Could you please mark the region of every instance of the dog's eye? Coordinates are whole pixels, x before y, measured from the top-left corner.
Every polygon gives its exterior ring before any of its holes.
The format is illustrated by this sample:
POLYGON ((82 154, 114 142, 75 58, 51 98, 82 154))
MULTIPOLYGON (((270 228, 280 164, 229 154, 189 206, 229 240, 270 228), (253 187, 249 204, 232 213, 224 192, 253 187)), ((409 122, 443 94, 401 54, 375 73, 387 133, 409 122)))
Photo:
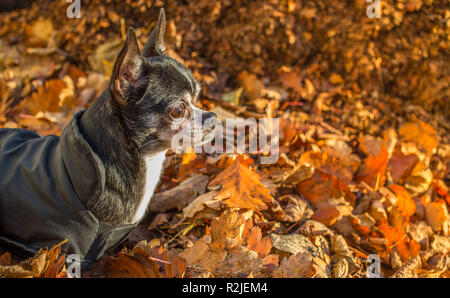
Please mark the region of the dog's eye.
POLYGON ((181 104, 179 105, 173 109, 172 110, 170 114, 172 118, 177 119, 181 118, 185 115, 186 109, 185 105, 183 104, 181 104))

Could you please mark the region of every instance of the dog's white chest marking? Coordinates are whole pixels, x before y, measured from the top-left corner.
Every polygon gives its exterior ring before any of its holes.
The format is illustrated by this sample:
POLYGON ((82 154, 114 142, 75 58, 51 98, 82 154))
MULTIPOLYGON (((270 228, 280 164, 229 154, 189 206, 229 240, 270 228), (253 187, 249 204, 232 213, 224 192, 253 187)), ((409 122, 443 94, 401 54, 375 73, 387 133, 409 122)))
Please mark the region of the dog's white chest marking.
POLYGON ((165 158, 166 150, 153 156, 149 157, 145 159, 146 165, 146 175, 143 198, 142 197, 136 212, 133 218, 133 223, 140 221, 144 215, 146 211, 152 197, 155 189, 159 181, 162 170, 165 158))

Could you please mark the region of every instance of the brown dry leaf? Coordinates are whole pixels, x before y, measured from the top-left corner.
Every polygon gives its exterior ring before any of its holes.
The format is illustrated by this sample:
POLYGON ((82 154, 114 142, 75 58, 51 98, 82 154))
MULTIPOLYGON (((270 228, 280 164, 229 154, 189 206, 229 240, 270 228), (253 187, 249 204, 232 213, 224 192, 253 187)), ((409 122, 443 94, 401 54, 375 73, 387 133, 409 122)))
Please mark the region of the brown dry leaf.
POLYGON ((288 253, 294 255, 300 253, 306 253, 315 257, 318 253, 317 247, 313 244, 309 238, 303 235, 298 234, 284 235, 271 234, 272 242, 273 247, 279 251, 288 253))
POLYGON ((218 192, 216 191, 213 191, 209 192, 199 196, 195 199, 187 206, 183 209, 183 217, 186 218, 193 218, 199 213, 207 208, 209 208, 217 211, 220 210, 220 206, 221 202, 220 200, 215 198, 218 192))
POLYGON ((33 115, 35 115, 39 112, 57 112, 61 110, 62 104, 60 96, 61 92, 66 88, 66 83, 62 80, 57 79, 48 80, 44 85, 39 86, 36 92, 32 93, 32 95, 23 102, 22 101, 23 109, 27 111, 33 115))
POLYGON ((41 134, 41 132, 50 130, 54 127, 52 122, 47 119, 43 118, 31 117, 26 117, 28 118, 24 118, 20 119, 19 123, 22 127, 26 128, 31 129, 41 134))
MULTIPOLYGON (((63 278, 67 277, 67 274, 65 266, 65 254, 60 254, 61 250, 61 246, 67 241, 63 241, 49 249, 48 248, 39 250, 34 256, 16 265, 11 265, 11 261, 9 260, 6 265, 0 265, 0 277, 21 278, 25 277, 32 278, 30 277, 41 278, 63 278)), ((8 257, 5 253, 2 257, 7 262, 8 257)))
POLYGON ((278 278, 300 278, 309 277, 312 271, 313 265, 313 259, 311 255, 307 253, 299 253, 289 257, 289 259, 283 258, 279 267, 273 271, 273 277, 278 278))
POLYGON ((448 235, 448 228, 449 218, 447 206, 444 200, 440 200, 432 202, 424 202, 425 210, 425 217, 427 222, 433 229, 436 232, 444 231, 445 234, 448 235))
POLYGON ((349 184, 353 179, 354 175, 358 169, 361 162, 357 155, 353 154, 352 149, 347 143, 346 141, 338 139, 327 139, 327 146, 323 148, 323 152, 328 155, 327 161, 323 164, 321 168, 324 172, 334 176, 337 178, 341 179, 344 183, 349 184))
POLYGON ((403 183, 404 179, 409 175, 416 164, 420 159, 414 154, 408 154, 406 155, 401 152, 400 147, 397 147, 389 161, 388 165, 388 169, 395 183, 403 183))
POLYGON ((295 91, 299 92, 299 93, 303 92, 302 82, 302 78, 299 74, 298 69, 294 69, 296 70, 290 70, 286 71, 282 70, 280 72, 279 78, 280 80, 286 87, 291 88, 295 91))
POLYGON ((22 266, 18 265, 13 265, 11 266, 0 266, 0 277, 3 278, 30 278, 35 277, 33 273, 29 270, 24 269, 22 266))
POLYGON ((0 266, 10 266, 12 262, 12 257, 10 253, 8 252, 3 253, 0 257, 0 266))
POLYGON ((262 184, 258 175, 242 164, 236 159, 232 165, 217 175, 215 179, 209 183, 208 188, 213 189, 220 188, 214 199, 217 200, 221 200, 223 205, 229 208, 240 208, 258 211, 267 209, 267 204, 273 204, 273 199, 269 190, 262 184))
POLYGON ((257 76, 253 74, 249 74, 248 72, 244 70, 238 76, 238 80, 244 90, 244 94, 248 97, 250 101, 252 101, 260 97, 261 97, 262 93, 264 89, 264 85, 262 83, 257 77, 257 76))
POLYGON ((52 22, 48 19, 41 18, 26 26, 26 34, 28 38, 27 43, 29 46, 38 47, 46 47, 48 42, 54 33, 54 28, 52 22))
POLYGON ((247 243, 246 248, 253 251, 258 253, 258 258, 263 258, 267 256, 270 252, 272 247, 272 242, 270 238, 271 237, 265 236, 267 237, 262 237, 262 233, 260 228, 256 226, 250 230, 246 236, 247 240, 247 243))
POLYGON ((330 76, 329 80, 331 84, 336 85, 340 85, 344 83, 344 80, 340 74, 334 73, 330 76))
POLYGON ((37 255, 29 263, 31 267, 33 272, 37 273, 43 270, 39 277, 46 278, 56 278, 67 277, 66 269, 64 265, 65 265, 65 254, 60 255, 61 248, 58 246, 52 248, 48 251, 49 252, 45 251, 46 255, 45 257, 37 255), (45 266, 43 266, 44 258, 45 260, 45 266))
POLYGON ((348 274, 352 274, 359 270, 362 266, 358 259, 355 257, 353 252, 348 245, 346 241, 342 235, 331 235, 331 244, 330 248, 333 253, 332 257, 333 265, 333 277, 347 277, 348 274))
POLYGON ((240 246, 235 248, 228 252, 226 258, 222 261, 217 263, 213 271, 214 274, 221 277, 246 277, 250 274, 258 274, 264 266, 264 263, 262 259, 258 257, 257 253, 248 249, 244 247, 240 246))
POLYGON ((179 255, 182 259, 183 258, 188 266, 193 266, 202 268, 207 270, 211 272, 219 262, 225 260, 226 255, 226 251, 222 250, 212 250, 210 246, 211 242, 211 236, 204 236, 196 241, 193 246, 186 249, 182 251, 179 255))
POLYGON ((356 155, 351 154, 351 150, 344 142, 336 141, 331 144, 334 147, 327 147, 323 148, 323 152, 317 152, 309 151, 303 154, 299 160, 299 164, 307 163, 321 170, 325 173, 341 180, 346 184, 348 184, 353 180, 353 176, 359 167, 360 161, 356 155))
POLYGON ((113 39, 108 39, 108 41, 102 44, 98 45, 94 53, 88 56, 88 61, 91 67, 95 72, 102 73, 108 76, 111 75, 115 60, 123 46, 123 40, 119 38, 113 39))
POLYGON ((280 215, 276 214, 276 218, 281 221, 290 222, 298 222, 304 219, 310 218, 314 213, 308 201, 296 195, 286 195, 279 198, 280 205, 284 212, 280 215))
POLYGON ((245 220, 243 216, 239 213, 234 211, 225 210, 219 218, 213 218, 211 225, 211 247, 215 250, 231 249, 237 246, 242 243, 242 234, 244 230, 245 220))
POLYGON ((294 168, 290 171, 286 175, 283 180, 283 185, 293 185, 305 180, 309 178, 313 175, 314 171, 314 169, 313 165, 309 164, 301 164, 301 165, 294 168))
POLYGON ((209 177, 205 175, 192 174, 190 178, 186 179, 177 186, 170 189, 166 191, 155 194, 150 203, 149 209, 152 211, 161 212, 165 212, 171 209, 178 208, 176 209, 181 210, 188 205, 195 199, 199 197, 198 196, 203 194, 209 181, 209 177))
POLYGON ((399 134, 403 141, 411 141, 415 143, 422 148, 427 155, 433 154, 438 144, 437 134, 434 128, 430 125, 420 120, 416 122, 412 122, 404 123, 399 129, 399 134))
POLYGON ((406 263, 404 266, 397 270, 394 274, 389 277, 393 278, 411 278, 418 277, 416 272, 421 266, 422 265, 420 256, 416 256, 406 263))
POLYGON ((430 168, 426 164, 422 162, 418 162, 413 169, 411 173, 405 180, 404 186, 410 191, 413 196, 417 196, 422 194, 429 189, 433 181, 433 174, 430 168))
POLYGON ((350 203, 353 207, 355 202, 355 196, 342 181, 319 170, 316 170, 312 177, 301 182, 297 186, 297 191, 310 202, 314 207, 319 208, 325 207, 331 205, 345 204, 350 203))
POLYGON ((327 226, 332 226, 336 221, 340 214, 339 210, 334 206, 324 206, 323 208, 317 209, 311 219, 322 223, 327 226))
POLYGON ((130 251, 125 249, 118 253, 117 257, 111 257, 108 264, 105 265, 105 272, 108 277, 121 278, 164 278, 183 277, 186 270, 186 266, 184 262, 180 257, 173 253, 169 253, 165 247, 157 246, 153 246, 152 242, 141 241, 130 251))

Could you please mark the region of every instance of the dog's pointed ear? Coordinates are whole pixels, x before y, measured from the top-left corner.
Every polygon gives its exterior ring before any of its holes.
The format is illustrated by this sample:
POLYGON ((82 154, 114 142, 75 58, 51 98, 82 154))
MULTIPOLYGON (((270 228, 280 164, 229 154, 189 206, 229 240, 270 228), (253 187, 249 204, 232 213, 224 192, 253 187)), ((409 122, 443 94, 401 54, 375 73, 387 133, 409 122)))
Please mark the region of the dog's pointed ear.
POLYGON ((164 42, 164 38, 166 23, 165 13, 163 8, 161 8, 160 11, 158 20, 155 26, 152 30, 150 34, 149 38, 144 48, 142 53, 144 57, 152 57, 164 55, 165 49, 163 42, 164 42))
POLYGON ((127 33, 127 38, 125 44, 116 60, 113 70, 110 85, 111 91, 115 99, 122 104, 126 104, 130 97, 138 97, 140 93, 139 89, 141 89, 143 81, 141 77, 144 60, 140 53, 136 37, 134 28, 130 27, 127 33))

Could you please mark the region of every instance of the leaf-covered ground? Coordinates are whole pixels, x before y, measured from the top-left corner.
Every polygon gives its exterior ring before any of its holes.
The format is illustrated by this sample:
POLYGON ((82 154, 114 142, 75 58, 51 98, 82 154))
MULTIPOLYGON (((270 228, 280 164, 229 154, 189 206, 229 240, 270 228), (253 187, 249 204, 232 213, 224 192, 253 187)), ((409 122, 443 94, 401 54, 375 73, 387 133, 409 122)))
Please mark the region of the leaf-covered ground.
MULTIPOLYGON (((450 11, 446 0, 424 0, 382 1, 381 19, 369 19, 366 15, 367 1, 236 0, 164 1, 82 1, 82 19, 67 19, 65 1, 40 1, 26 9, 0 14, 0 127, 21 127, 34 130, 43 135, 58 134, 74 113, 89 105, 107 85, 113 62, 123 42, 126 26, 133 25, 142 45, 155 22, 159 8, 164 5, 168 19, 166 38, 169 55, 185 63, 204 84, 199 105, 217 113, 219 118, 240 117, 280 117, 280 159, 273 165, 260 164, 260 154, 168 154, 166 169, 145 221, 134 230, 121 249, 104 257, 84 276, 101 277, 365 277, 368 254, 378 254, 382 262, 382 277, 449 277, 450 256, 449 219, 450 148, 449 133, 450 87, 449 49, 450 11)), ((64 255, 55 247, 45 248, 30 259, 21 260, 7 252, 0 253, 0 276, 33 277, 65 277, 64 255)))

